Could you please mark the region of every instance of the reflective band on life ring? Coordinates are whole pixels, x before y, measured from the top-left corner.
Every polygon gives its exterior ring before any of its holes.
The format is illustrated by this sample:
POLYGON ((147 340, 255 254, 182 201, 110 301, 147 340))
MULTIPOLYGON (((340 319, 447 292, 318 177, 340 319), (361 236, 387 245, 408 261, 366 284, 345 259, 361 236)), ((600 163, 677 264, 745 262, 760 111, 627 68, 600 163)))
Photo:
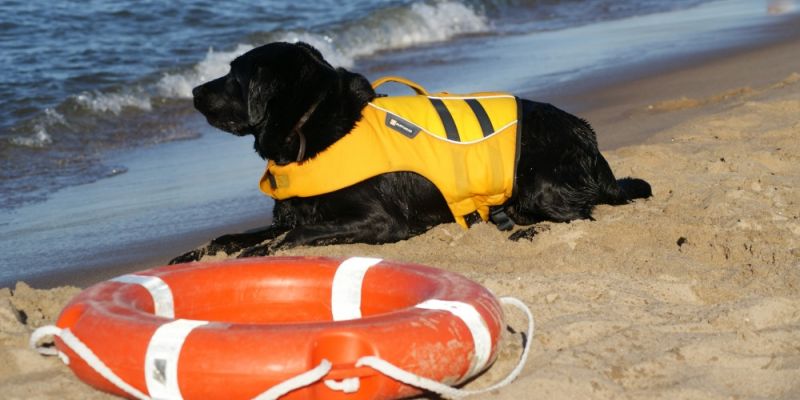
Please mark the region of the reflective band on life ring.
POLYGON ((98 361, 88 363, 59 337, 54 338, 58 349, 71 359, 69 366, 83 381, 99 389, 124 396, 139 392, 156 399, 252 399, 264 393, 279 393, 287 399, 340 398, 347 392, 348 399, 393 399, 420 394, 419 388, 384 375, 372 366, 360 366, 359 361, 379 358, 398 368, 429 380, 450 385, 464 382, 489 367, 496 357, 502 324, 502 309, 497 299, 485 288, 457 274, 419 265, 399 264, 375 258, 351 258, 346 260, 296 257, 269 257, 265 258, 173 265, 127 275, 90 287, 73 299, 60 316, 56 326, 84 342, 87 354, 98 361), (314 380, 308 371, 322 371, 314 380), (287 385, 286 381, 307 383, 287 385))
POLYGON ((339 266, 333 279, 332 288, 331 308, 333 320, 338 321, 348 320, 361 318, 361 301, 363 280, 367 270, 383 260, 376 258, 354 257, 346 260, 339 266))
POLYGON ((188 335, 197 327, 207 325, 208 321, 178 319, 160 326, 151 337, 145 357, 144 373, 148 391, 151 397, 155 399, 183 399, 178 383, 178 361, 182 347, 188 335))
POLYGON ((448 301, 432 299, 416 305, 417 308, 433 310, 441 310, 449 312, 459 318, 468 328, 471 334, 475 350, 475 356, 471 367, 465 378, 471 377, 484 369, 490 360, 492 349, 492 339, 489 331, 479 312, 471 305, 466 303, 455 301, 448 301))
POLYGON ((116 282, 132 284, 137 284, 145 288, 150 294, 154 303, 155 315, 167 318, 174 318, 174 304, 172 293, 169 287, 164 281, 157 277, 153 276, 146 276, 131 274, 127 274, 111 279, 112 282, 116 282))

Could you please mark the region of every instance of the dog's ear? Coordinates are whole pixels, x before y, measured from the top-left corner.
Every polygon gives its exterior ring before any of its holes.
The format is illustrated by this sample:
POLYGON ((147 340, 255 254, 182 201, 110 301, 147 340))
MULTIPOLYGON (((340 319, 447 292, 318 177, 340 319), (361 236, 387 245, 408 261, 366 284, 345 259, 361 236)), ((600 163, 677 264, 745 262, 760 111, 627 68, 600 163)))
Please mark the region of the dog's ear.
POLYGON ((299 42, 294 44, 280 43, 265 46, 259 56, 249 68, 249 80, 246 97, 248 113, 248 120, 251 126, 255 126, 270 118, 270 110, 293 110, 306 107, 320 96, 321 91, 326 91, 339 77, 332 66, 326 62, 319 51, 305 43, 299 42), (268 103, 273 101, 281 104, 276 108, 268 103))
POLYGON ((309 55, 318 62, 323 65, 333 70, 333 66, 325 60, 320 51, 311 45, 301 41, 299 41, 294 44, 297 46, 308 52, 309 55))
POLYGON ((359 110, 369 102, 375 98, 375 92, 370 82, 362 75, 350 72, 340 67, 337 71, 343 83, 359 110))
POLYGON ((255 126, 265 119, 268 108, 268 102, 276 90, 279 83, 276 79, 265 76, 270 72, 261 68, 257 68, 250 76, 246 96, 248 117, 248 121, 251 126, 255 126))

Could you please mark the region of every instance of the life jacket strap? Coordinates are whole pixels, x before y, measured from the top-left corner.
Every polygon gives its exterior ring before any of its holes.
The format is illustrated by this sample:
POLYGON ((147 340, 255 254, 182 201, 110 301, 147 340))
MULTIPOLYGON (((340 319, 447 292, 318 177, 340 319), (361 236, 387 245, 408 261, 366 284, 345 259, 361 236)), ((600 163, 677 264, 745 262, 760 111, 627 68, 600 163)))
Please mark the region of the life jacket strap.
POLYGON ((510 230, 514 227, 514 223, 507 214, 503 206, 495 206, 490 208, 490 220, 496 225, 498 229, 502 231, 506 231, 510 230))
POLYGON ((390 82, 394 82, 403 84, 413 89, 417 94, 421 95, 428 96, 428 92, 419 84, 408 79, 400 77, 394 76, 387 76, 378 79, 372 83, 373 90, 377 88, 385 83, 390 82))
MULTIPOLYGON (((489 220, 501 231, 507 231, 512 229, 515 224, 506 213, 503 206, 492 206, 490 210, 489 220)), ((478 210, 463 216, 463 217, 468 228, 475 224, 483 221, 478 210)))

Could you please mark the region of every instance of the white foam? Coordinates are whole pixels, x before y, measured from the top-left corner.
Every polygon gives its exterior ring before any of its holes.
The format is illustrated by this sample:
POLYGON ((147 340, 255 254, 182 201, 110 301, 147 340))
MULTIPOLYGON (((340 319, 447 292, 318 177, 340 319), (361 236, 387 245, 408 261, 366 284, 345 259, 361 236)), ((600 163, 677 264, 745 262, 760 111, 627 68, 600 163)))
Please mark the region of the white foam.
POLYGON ((35 133, 31 136, 16 136, 9 139, 10 143, 20 146, 36 148, 42 148, 52 143, 52 138, 46 130, 46 128, 38 124, 36 126, 35 133))
POLYGON ((42 122, 49 125, 58 124, 66 124, 66 120, 64 116, 52 108, 47 108, 44 112, 44 119, 42 122))
MULTIPOLYGON (((446 40, 460 34, 484 32, 490 29, 487 19, 466 5, 456 2, 443 2, 432 6, 425 3, 414 3, 410 10, 422 18, 415 32, 410 32, 405 36, 403 45, 409 45, 446 40)), ((404 25, 395 28, 403 29, 404 25)))
POLYGON ((166 74, 157 82, 157 87, 160 94, 165 97, 184 98, 192 98, 191 92, 194 87, 202 83, 226 74, 229 69, 229 63, 238 56, 254 48, 252 45, 240 44, 233 51, 225 52, 214 51, 213 48, 209 49, 204 60, 194 66, 190 72, 175 74, 166 74))
POLYGON ((304 32, 287 32, 278 36, 275 40, 288 42, 305 41, 320 50, 326 60, 335 66, 352 67, 357 58, 374 54, 380 51, 404 48, 422 44, 444 41, 463 34, 486 32, 491 28, 486 17, 460 2, 446 1, 441 3, 430 4, 421 2, 412 4, 409 8, 387 9, 376 12, 364 21, 344 27, 334 32, 319 34, 304 32))
POLYGON ((110 112, 117 115, 126 107, 136 108, 147 111, 152 109, 150 98, 146 93, 104 93, 96 92, 84 92, 74 97, 76 101, 84 107, 96 112, 110 112))
POLYGON ((17 136, 9 138, 9 142, 15 145, 36 148, 42 148, 52 143, 54 141, 49 133, 48 134, 47 128, 56 124, 62 124, 66 125, 65 117, 54 109, 50 108, 44 109, 44 115, 37 117, 37 118, 33 126, 33 135, 29 136, 17 136))

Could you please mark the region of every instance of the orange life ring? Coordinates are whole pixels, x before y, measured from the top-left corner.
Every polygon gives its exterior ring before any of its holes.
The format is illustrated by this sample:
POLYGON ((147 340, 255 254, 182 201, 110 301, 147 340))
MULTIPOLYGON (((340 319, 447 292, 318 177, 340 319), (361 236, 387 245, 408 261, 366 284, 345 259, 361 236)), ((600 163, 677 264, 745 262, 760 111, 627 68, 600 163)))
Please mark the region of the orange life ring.
MULTIPOLYGON (((391 399, 419 394, 420 390, 377 373, 374 369, 354 364, 363 356, 376 356, 412 373, 448 384, 460 384, 488 367, 495 360, 503 318, 501 304, 487 289, 455 273, 427 267, 365 258, 338 259, 294 257, 270 257, 208 263, 193 263, 156 268, 106 281, 88 288, 71 301, 58 318, 56 326, 80 339, 109 369, 130 386, 152 398, 215 399, 249 399, 328 360, 333 364, 322 380, 286 394, 285 399, 391 399), (357 392, 345 393, 335 387, 344 380, 358 378, 357 392)), ((57 349, 70 358, 69 367, 85 382, 101 390, 127 397, 132 396, 94 370, 60 338, 55 339, 57 349)))

